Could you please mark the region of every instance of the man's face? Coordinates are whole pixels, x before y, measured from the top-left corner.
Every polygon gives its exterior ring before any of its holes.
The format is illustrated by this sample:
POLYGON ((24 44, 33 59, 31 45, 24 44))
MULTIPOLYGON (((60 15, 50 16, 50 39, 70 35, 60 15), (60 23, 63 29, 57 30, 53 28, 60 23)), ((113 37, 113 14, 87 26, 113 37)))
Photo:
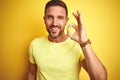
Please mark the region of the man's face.
POLYGON ((66 24, 68 20, 68 17, 66 16, 66 12, 64 8, 59 6, 51 6, 46 9, 44 19, 47 31, 48 31, 50 37, 52 38, 56 38, 60 36, 60 35, 64 33, 64 29, 66 24))

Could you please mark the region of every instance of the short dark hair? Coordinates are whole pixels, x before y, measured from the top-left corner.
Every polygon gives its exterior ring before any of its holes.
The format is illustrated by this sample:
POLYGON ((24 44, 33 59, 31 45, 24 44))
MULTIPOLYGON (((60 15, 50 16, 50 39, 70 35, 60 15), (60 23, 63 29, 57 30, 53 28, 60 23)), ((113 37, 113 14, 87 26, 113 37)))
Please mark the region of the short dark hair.
POLYGON ((66 4, 61 0, 51 0, 46 4, 45 9, 45 13, 46 11, 46 9, 51 6, 60 6, 64 8, 66 12, 66 16, 68 16, 68 10, 66 4))

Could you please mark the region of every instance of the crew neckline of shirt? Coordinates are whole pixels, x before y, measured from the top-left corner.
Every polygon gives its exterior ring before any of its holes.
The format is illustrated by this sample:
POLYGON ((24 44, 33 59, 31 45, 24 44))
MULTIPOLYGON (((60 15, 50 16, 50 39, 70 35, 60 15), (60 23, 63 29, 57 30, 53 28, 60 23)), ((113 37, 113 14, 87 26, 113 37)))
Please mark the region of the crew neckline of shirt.
POLYGON ((69 42, 67 41, 71 39, 69 37, 65 40, 61 42, 53 42, 49 41, 48 37, 46 37, 47 44, 48 43, 54 45, 64 44, 64 43, 69 42))

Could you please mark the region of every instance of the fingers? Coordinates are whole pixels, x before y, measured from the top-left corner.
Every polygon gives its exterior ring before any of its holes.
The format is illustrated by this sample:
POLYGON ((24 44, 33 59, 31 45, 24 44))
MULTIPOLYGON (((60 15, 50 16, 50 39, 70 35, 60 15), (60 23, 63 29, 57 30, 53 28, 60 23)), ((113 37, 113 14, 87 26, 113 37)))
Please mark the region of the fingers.
POLYGON ((73 13, 73 16, 77 19, 81 18, 80 17, 80 12, 78 10, 76 15, 76 13, 73 13))
POLYGON ((73 23, 69 25, 68 25, 67 30, 67 34, 69 37, 73 37, 71 36, 73 35, 70 29, 73 27, 75 30, 76 32, 77 30, 77 25, 73 23))
POLYGON ((81 24, 80 13, 78 10, 77 13, 73 13, 73 15, 76 19, 79 27, 81 24))
POLYGON ((77 25, 73 23, 71 24, 69 24, 67 28, 68 29, 70 29, 72 26, 76 31, 77 29, 77 25))
POLYGON ((78 10, 77 12, 78 16, 80 16, 80 12, 78 10))
POLYGON ((78 13, 73 13, 73 15, 76 19, 78 24, 79 25, 77 26, 82 28, 84 26, 83 23, 81 15, 79 11, 76 12, 78 13))

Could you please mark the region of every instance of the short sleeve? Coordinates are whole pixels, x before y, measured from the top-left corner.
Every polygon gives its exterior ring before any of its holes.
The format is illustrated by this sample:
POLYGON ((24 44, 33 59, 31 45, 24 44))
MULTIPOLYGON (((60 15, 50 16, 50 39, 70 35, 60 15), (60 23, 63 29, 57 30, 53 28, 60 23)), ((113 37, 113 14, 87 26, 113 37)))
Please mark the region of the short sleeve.
POLYGON ((76 42, 76 47, 79 54, 79 60, 80 62, 85 58, 81 48, 79 44, 77 43, 76 42))
POLYGON ((81 51, 80 56, 80 60, 81 62, 84 58, 84 55, 82 51, 81 51))
POLYGON ((35 64, 35 61, 33 53, 33 47, 32 42, 29 47, 29 61, 34 64, 35 64))

